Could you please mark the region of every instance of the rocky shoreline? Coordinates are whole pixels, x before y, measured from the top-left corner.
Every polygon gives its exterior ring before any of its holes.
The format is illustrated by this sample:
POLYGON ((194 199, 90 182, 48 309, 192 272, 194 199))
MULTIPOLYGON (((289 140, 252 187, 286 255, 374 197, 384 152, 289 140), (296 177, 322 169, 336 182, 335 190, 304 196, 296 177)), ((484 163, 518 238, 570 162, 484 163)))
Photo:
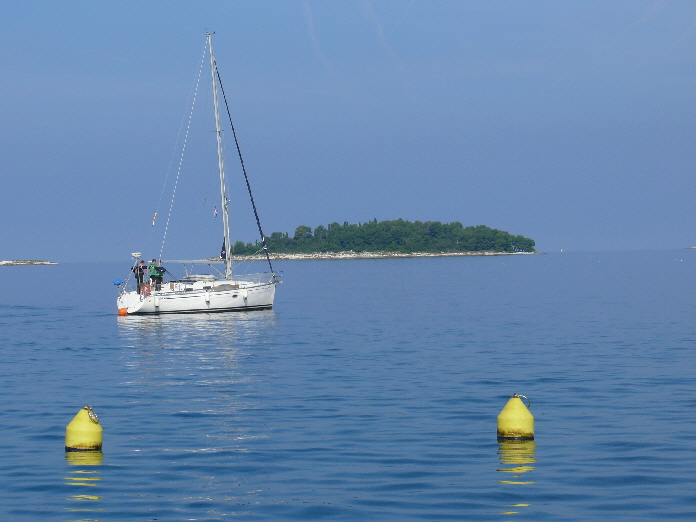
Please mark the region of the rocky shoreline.
POLYGON ((59 263, 54 262, 38 260, 6 260, 4 261, 0 261, 0 266, 14 266, 35 265, 56 265, 59 263))
MULTIPOLYGON (((542 252, 464 252, 448 253, 442 252, 438 253, 428 252, 401 253, 397 252, 361 252, 345 251, 343 252, 299 253, 273 253, 269 255, 272 260, 325 260, 348 259, 370 259, 393 258, 436 257, 488 256, 524 255, 539 254, 542 252)), ((57 265, 60 263, 40 260, 5 260, 0 262, 0 266, 52 265, 57 265)), ((266 259, 265 256, 259 255, 251 256, 230 256, 233 261, 262 261, 266 259)))
MULTIPOLYGON (((392 258, 435 257, 487 256, 516 255, 522 255, 539 254, 539 252, 464 252, 448 253, 442 252, 438 253, 428 252, 401 253, 395 252, 358 252, 348 251, 346 252, 299 253, 289 254, 270 254, 271 260, 313 260, 326 259, 330 260, 335 259, 369 259, 392 258)), ((248 261, 265 260, 265 256, 258 255, 252 256, 230 256, 233 261, 248 261)))

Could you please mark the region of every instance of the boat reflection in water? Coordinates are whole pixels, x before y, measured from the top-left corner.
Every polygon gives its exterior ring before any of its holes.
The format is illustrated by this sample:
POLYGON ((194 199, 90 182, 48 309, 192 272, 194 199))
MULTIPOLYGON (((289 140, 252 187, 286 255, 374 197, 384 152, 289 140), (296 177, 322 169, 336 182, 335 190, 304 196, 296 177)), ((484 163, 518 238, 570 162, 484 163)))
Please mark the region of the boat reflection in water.
MULTIPOLYGON (((530 485, 536 482, 523 475, 532 472, 536 463, 535 454, 536 444, 532 441, 500 441, 499 446, 498 453, 500 461, 503 466, 496 471, 509 474, 506 479, 497 481, 501 484, 512 485, 530 485)), ((505 508, 513 508, 517 510, 504 510, 500 513, 505 515, 520 514, 518 508, 531 506, 530 504, 517 502, 513 504, 507 504, 505 508)), ((519 494, 522 490, 517 489, 515 493, 519 494)))
POLYGON ((118 317, 118 335, 123 341, 125 347, 135 349, 134 354, 153 355, 160 349, 172 353, 183 351, 194 359, 198 356, 209 357, 212 352, 222 351, 231 356, 239 349, 257 347, 268 344, 273 337, 276 325, 276 313, 272 310, 216 314, 180 314, 118 317))
POLYGON ((275 327, 275 320, 276 316, 274 310, 264 310, 260 311, 245 311, 232 314, 218 314, 208 313, 194 314, 146 315, 126 317, 118 317, 118 324, 119 332, 124 337, 133 340, 147 338, 151 334, 156 334, 159 338, 163 333, 177 339, 180 334, 189 335, 203 334, 213 336, 234 336, 257 335, 261 336, 267 333, 267 329, 275 327))
MULTIPOLYGON (((206 444, 219 439, 228 445, 230 430, 239 435, 239 412, 258 407, 251 398, 267 385, 268 377, 258 366, 257 357, 264 357, 264 368, 268 368, 268 356, 274 351, 277 340, 275 333, 277 316, 272 310, 219 314, 178 314, 118 317, 118 335, 121 340, 126 374, 126 391, 138 397, 138 408, 132 414, 149 424, 149 418, 164 419, 166 414, 175 416, 150 427, 147 438, 134 426, 127 429, 141 442, 147 441, 162 445, 162 440, 172 441, 171 425, 188 416, 207 419, 215 416, 217 428, 230 423, 223 431, 205 434, 206 444)), ((176 430, 179 435, 184 434, 191 424, 187 423, 176 430)), ((188 448, 188 443, 181 440, 181 444, 188 448)))
MULTIPOLYGON (((91 468, 93 466, 98 466, 102 464, 103 454, 101 451, 71 451, 65 453, 65 460, 71 466, 78 466, 86 469, 70 469, 64 478, 66 485, 80 488, 79 492, 68 497, 67 500, 71 502, 96 502, 101 499, 93 488, 97 488, 100 484, 101 478, 97 469, 91 468)), ((103 512, 103 509, 99 508, 97 504, 83 504, 80 506, 73 504, 65 510, 75 513, 92 513, 103 512)), ((80 519, 75 522, 80 522, 83 520, 96 520, 91 516, 86 519, 80 519)))

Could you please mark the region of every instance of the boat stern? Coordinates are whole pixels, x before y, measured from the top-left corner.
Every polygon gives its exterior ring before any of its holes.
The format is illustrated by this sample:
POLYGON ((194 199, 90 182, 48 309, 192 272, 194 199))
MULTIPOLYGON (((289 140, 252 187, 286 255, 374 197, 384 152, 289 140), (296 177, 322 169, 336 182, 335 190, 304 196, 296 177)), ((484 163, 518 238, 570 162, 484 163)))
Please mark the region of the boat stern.
POLYGON ((123 292, 118 296, 117 301, 117 309, 119 315, 125 315, 137 312, 141 308, 142 304, 141 296, 136 292, 123 292))

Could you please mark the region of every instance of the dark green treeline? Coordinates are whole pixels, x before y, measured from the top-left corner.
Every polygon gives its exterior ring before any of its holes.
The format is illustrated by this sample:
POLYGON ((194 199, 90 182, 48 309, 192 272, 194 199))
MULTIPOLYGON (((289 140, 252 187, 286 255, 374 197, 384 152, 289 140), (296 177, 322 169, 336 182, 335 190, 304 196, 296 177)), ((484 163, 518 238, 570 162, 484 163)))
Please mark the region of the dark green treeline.
MULTIPOLYGON (((329 224, 327 228, 321 225, 312 230, 309 226, 300 225, 295 231, 294 236, 290 237, 288 233, 274 232, 266 240, 270 253, 308 253, 353 251, 358 252, 380 251, 405 253, 420 252, 512 252, 518 251, 534 252, 535 242, 531 239, 481 225, 464 227, 458 222, 445 224, 435 221, 423 222, 417 221, 413 223, 401 219, 380 222, 376 220, 352 225, 345 221, 343 225, 336 223, 329 224)), ((259 243, 254 244, 237 241, 233 246, 233 255, 250 255, 259 252, 259 243)))

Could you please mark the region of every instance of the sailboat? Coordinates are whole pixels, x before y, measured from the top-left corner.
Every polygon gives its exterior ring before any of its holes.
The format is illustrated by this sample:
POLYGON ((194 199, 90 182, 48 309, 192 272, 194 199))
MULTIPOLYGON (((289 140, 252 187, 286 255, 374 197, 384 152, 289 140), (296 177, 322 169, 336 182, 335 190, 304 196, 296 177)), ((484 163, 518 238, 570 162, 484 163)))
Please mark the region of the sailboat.
MULTIPOLYGON (((228 203, 225 174, 219 104, 218 83, 226 105, 227 103, 214 56, 211 33, 205 33, 210 61, 216 131, 221 203, 224 240, 220 259, 162 261, 162 264, 179 263, 184 265, 185 274, 183 278, 164 281, 161 275, 149 283, 145 281, 138 283, 136 289, 129 289, 130 275, 124 283, 119 280, 113 281, 118 287, 117 307, 119 315, 210 312, 218 312, 269 309, 273 307, 276 285, 280 283, 279 276, 273 269, 246 172, 240 152, 239 157, 261 238, 261 245, 271 272, 237 276, 233 274, 228 203), (208 265, 216 274, 194 274, 194 266, 208 265), (213 266, 224 265, 224 274, 213 266)), ((131 274, 138 273, 138 260, 142 255, 138 252, 130 254, 135 259, 131 274)), ((239 153, 239 147, 233 125, 232 130, 239 153)))

